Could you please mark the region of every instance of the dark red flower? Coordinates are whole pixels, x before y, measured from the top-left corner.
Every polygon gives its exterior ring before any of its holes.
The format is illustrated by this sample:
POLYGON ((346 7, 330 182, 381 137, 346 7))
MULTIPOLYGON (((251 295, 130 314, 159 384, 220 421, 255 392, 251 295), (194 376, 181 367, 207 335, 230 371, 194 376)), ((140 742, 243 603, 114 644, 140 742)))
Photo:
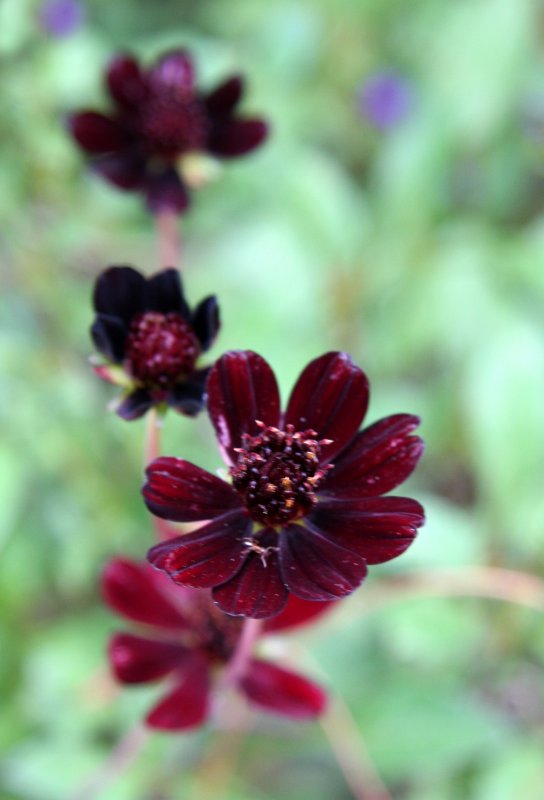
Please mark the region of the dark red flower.
MULTIPOLYGON (((201 725, 207 719, 214 682, 232 655, 241 632, 242 620, 224 615, 214 606, 208 591, 177 587, 147 565, 124 559, 113 559, 106 567, 102 580, 102 591, 105 602, 116 612, 143 627, 142 634, 117 633, 110 639, 109 656, 112 669, 119 682, 130 684, 145 683, 169 677, 172 682, 168 691, 148 713, 145 721, 150 727, 166 730, 185 730, 201 725)), ((252 658, 237 683, 237 687, 252 703, 265 710, 300 720, 310 719, 323 712, 327 697, 321 688, 301 675, 257 658, 252 658)), ((281 615, 275 618, 274 631, 303 624, 326 610, 326 605, 297 601, 286 607, 284 625, 281 615)))
POLYGON ((183 173, 184 161, 198 153, 205 153, 218 158, 231 158, 249 153, 264 141, 268 127, 262 119, 237 116, 237 107, 243 95, 244 83, 240 76, 233 76, 208 93, 196 91, 194 66, 189 55, 184 49, 169 52, 145 71, 131 55, 119 55, 112 60, 106 72, 106 87, 113 103, 113 110, 107 114, 94 111, 84 111, 71 116, 69 129, 77 143, 90 157, 93 170, 121 189, 143 192, 150 209, 155 212, 165 208, 183 212, 190 203, 183 173))
POLYGON ((342 598, 358 587, 367 574, 367 565, 385 562, 401 554, 411 543, 424 520, 423 508, 414 500, 398 496, 382 497, 409 477, 423 451, 423 441, 411 434, 420 419, 404 414, 390 416, 357 433, 368 405, 368 381, 345 353, 328 353, 311 362, 300 375, 282 415, 276 377, 267 363, 257 353, 240 351, 227 353, 212 367, 207 384, 208 407, 231 478, 231 484, 183 460, 162 457, 150 463, 143 492, 147 507, 156 515, 174 521, 210 520, 202 528, 152 547, 147 558, 181 585, 213 588, 214 601, 225 613, 265 619, 283 610, 290 593, 305 600, 320 601, 342 598))
POLYGON ((94 344, 108 362, 95 364, 95 371, 102 379, 125 386, 126 392, 116 410, 121 417, 130 420, 143 416, 152 405, 167 404, 181 413, 192 416, 202 409, 205 384, 209 368, 196 368, 199 355, 210 347, 219 329, 219 313, 216 298, 209 295, 192 312, 184 297, 180 273, 174 269, 167 269, 147 279, 132 267, 115 266, 107 269, 98 277, 94 291, 94 307, 97 314, 91 329, 94 344))

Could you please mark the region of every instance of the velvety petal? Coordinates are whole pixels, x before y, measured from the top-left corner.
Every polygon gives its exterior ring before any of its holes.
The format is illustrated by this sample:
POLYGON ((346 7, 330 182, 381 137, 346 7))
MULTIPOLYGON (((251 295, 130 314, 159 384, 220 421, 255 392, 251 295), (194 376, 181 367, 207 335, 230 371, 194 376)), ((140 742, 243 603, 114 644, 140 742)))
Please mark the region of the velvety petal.
POLYGON ((296 430, 314 429, 317 433, 318 438, 332 439, 332 443, 322 448, 322 462, 330 460, 347 445, 358 429, 367 410, 369 391, 367 378, 361 369, 355 365, 347 354, 339 352, 330 352, 309 363, 298 379, 291 394, 285 415, 285 424, 292 423, 296 430))
POLYGON ((247 548, 245 542, 251 530, 251 521, 241 512, 232 512, 222 516, 193 532, 169 540, 155 546, 148 552, 148 560, 157 568, 167 573, 175 582, 195 588, 207 588, 216 586, 230 579, 238 570, 246 557, 247 548))
POLYGON ((228 116, 239 102, 242 96, 244 88, 244 82, 242 76, 236 75, 223 82, 207 95, 203 99, 206 110, 210 117, 221 117, 228 116))
POLYGON ((219 306, 215 296, 210 296, 202 300, 195 309, 192 315, 192 326, 195 333, 201 344, 203 352, 207 350, 216 338, 220 325, 219 306))
POLYGON ((371 497, 354 500, 321 500, 308 519, 308 524, 338 544, 359 554, 369 564, 383 563, 396 557, 406 550, 416 536, 417 528, 424 524, 424 509, 413 499, 394 496, 375 498, 371 497))
POLYGON ((158 91, 166 89, 171 90, 191 90, 194 85, 194 68, 191 59, 187 51, 181 50, 176 50, 168 53, 161 58, 149 71, 148 76, 150 84, 153 90, 158 91))
POLYGON ((132 267, 124 266, 113 266, 102 272, 96 282, 93 296, 94 308, 100 314, 121 318, 128 327, 132 318, 144 310, 145 277, 132 267))
POLYGON ((160 583, 171 583, 168 578, 153 570, 149 565, 122 558, 114 558, 107 564, 102 574, 101 589, 104 602, 117 613, 133 621, 166 629, 181 630, 187 628, 187 621, 181 612, 176 608, 159 588, 160 583))
POLYGON ((292 594, 290 594, 285 608, 277 615, 265 621, 263 631, 267 633, 272 633, 278 631, 284 631, 312 623, 328 612, 334 609, 335 605, 335 601, 325 601, 319 602, 304 600, 292 594))
POLYGON ((240 681, 240 687, 251 702, 269 711, 298 720, 310 720, 321 714, 325 709, 327 702, 327 695, 321 687, 299 674, 258 659, 251 659, 247 671, 240 681))
POLYGON ((128 150, 108 155, 101 156, 92 161, 91 166, 92 171, 96 173, 109 182, 121 189, 126 191, 142 189, 146 178, 146 168, 145 161, 142 155, 132 150, 128 150))
POLYGON ((275 376, 271 368, 262 357, 251 351, 232 351, 225 354, 216 362, 211 371, 207 382, 208 408, 211 419, 216 431, 220 447, 227 463, 235 463, 237 458, 236 449, 241 446, 243 433, 255 435, 260 431, 255 421, 259 420, 270 426, 277 426, 279 421, 280 400, 275 376))
POLYGON ((153 406, 153 400, 148 390, 144 388, 137 388, 125 397, 122 400, 115 410, 120 417, 128 421, 140 418, 153 406))
POLYGON ((189 205, 189 196, 186 188, 175 169, 169 168, 157 174, 149 176, 146 181, 145 192, 147 205, 152 213, 158 213, 164 210, 169 210, 181 213, 185 211, 189 205))
POLYGON ((142 490, 147 507, 155 515, 172 521, 183 522, 195 521, 213 518, 232 510, 241 508, 239 497, 230 484, 223 480, 187 461, 170 457, 161 457, 150 463, 146 470, 147 481, 142 490))
POLYGON ((162 699, 149 713, 146 718, 146 724, 153 728, 161 730, 187 730, 202 724, 207 718, 209 707, 209 693, 210 683, 209 668, 207 662, 196 654, 192 654, 191 663, 183 671, 173 690, 162 699))
POLYGON ((266 138, 268 131, 268 126, 262 119, 227 119, 215 122, 210 133, 207 147, 208 151, 217 156, 225 158, 234 157, 246 154, 258 147, 266 138))
POLYGON ((223 612, 232 615, 263 619, 279 613, 287 602, 288 592, 281 578, 278 563, 277 551, 272 551, 263 556, 253 552, 249 554, 242 567, 236 575, 227 582, 213 590, 212 594, 214 601, 223 612))
POLYGON ((91 328, 91 336, 96 347, 108 360, 118 363, 122 363, 124 356, 124 349, 127 333, 127 325, 120 317, 103 314, 98 314, 91 328))
POLYGON ((111 667, 117 679, 124 683, 142 683, 154 681, 163 677, 178 667, 186 658, 189 651, 184 647, 176 643, 153 640, 126 633, 117 633, 111 638, 108 651, 111 667))
POLYGON ((138 63, 135 58, 125 54, 117 56, 111 61, 107 71, 106 80, 110 94, 116 103, 123 108, 129 110, 137 107, 145 98, 147 94, 147 84, 138 63))
POLYGON ((183 290, 182 279, 179 270, 170 268, 159 272, 147 280, 145 288, 145 305, 147 310, 157 311, 163 313, 176 312, 180 314, 184 319, 189 320, 190 316, 189 308, 184 296, 183 290))
POLYGON ((353 496, 375 496, 387 493, 398 486, 410 475, 423 453, 424 445, 419 437, 410 435, 420 422, 418 417, 406 414, 396 414, 380 420, 357 435, 335 460, 334 468, 329 471, 320 489, 320 494, 331 494, 338 497, 353 496))
POLYGON ((193 372, 189 379, 178 385, 168 392, 166 402, 178 412, 191 417, 195 416, 203 410, 205 404, 204 399, 206 382, 210 369, 209 367, 193 372))
POLYGON ((74 114, 69 120, 69 127, 72 135, 82 149, 91 154, 100 154, 118 151, 126 147, 128 140, 126 132, 116 121, 100 113, 91 111, 74 114))
POLYGON ((291 524, 282 531, 280 542, 280 562, 283 578, 290 591, 305 600, 330 600, 346 596, 359 586, 366 576, 367 570, 364 559, 352 551, 348 550, 316 532, 296 524, 291 524))

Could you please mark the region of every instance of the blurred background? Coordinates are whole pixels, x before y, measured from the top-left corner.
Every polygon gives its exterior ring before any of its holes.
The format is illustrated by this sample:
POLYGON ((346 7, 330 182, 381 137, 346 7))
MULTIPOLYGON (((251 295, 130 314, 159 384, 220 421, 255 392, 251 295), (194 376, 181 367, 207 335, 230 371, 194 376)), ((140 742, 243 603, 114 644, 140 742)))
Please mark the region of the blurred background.
MULTIPOLYGON (((4 800, 58 800, 72 795, 158 696, 155 688, 116 689, 108 675, 104 652, 108 634, 120 625, 100 603, 96 580, 108 556, 121 553, 141 557, 151 542, 150 520, 138 493, 142 478, 144 421, 126 423, 104 409, 115 391, 88 370, 91 284, 105 265, 128 263, 149 274, 158 268, 155 233, 138 197, 119 193, 90 175, 64 128, 71 110, 104 106, 101 72, 113 52, 129 49, 148 62, 170 46, 189 46, 197 59, 200 86, 209 86, 234 71, 245 71, 250 85, 244 109, 268 117, 274 130, 267 145, 249 157, 226 165, 221 180, 200 191, 182 224, 187 294, 193 303, 212 291, 220 298, 224 326, 211 356, 232 348, 255 348, 276 367, 284 397, 306 361, 330 349, 347 349, 368 374, 373 388, 368 421, 396 411, 421 414, 428 453, 404 492, 425 502, 429 522, 405 557, 373 569, 367 583, 322 624, 296 637, 311 655, 307 670, 344 698, 375 765, 395 800, 542 800, 544 788, 544 627, 542 615, 517 605, 480 598, 398 596, 385 603, 372 602, 383 583, 403 574, 436 575, 445 568, 508 568, 541 574, 544 567, 544 5, 538 0, 240 0, 82 1, 43 3, 32 0, 4 0, 0 5, 0 265, 1 277, 0 464, 0 797, 4 800)), ((351 796, 319 726, 294 724, 256 715, 220 800, 340 800, 351 796)), ((201 761, 214 734, 207 730, 192 736, 154 736, 130 770, 100 795, 107 800, 168 800, 199 791, 198 779, 185 776, 201 761)), ((221 464, 206 417, 190 421, 170 413, 164 427, 163 450, 214 470, 221 464)))

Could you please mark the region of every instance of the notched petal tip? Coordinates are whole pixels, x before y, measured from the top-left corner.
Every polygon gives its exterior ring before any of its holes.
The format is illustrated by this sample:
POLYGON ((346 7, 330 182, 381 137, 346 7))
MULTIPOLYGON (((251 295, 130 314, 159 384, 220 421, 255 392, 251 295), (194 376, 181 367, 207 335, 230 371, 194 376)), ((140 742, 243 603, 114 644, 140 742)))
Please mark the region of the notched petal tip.
POLYGON ((321 462, 329 461, 346 446, 356 433, 366 413, 369 396, 369 387, 368 380, 363 370, 354 364, 350 356, 343 352, 329 352, 309 363, 299 377, 291 393, 285 414, 285 424, 294 424, 295 430, 314 429, 320 439, 331 439, 330 443, 323 445, 321 462))
POLYGON ((229 351, 216 361, 210 372, 207 383, 208 410, 217 435, 220 447, 227 463, 234 463, 237 458, 236 449, 241 446, 243 434, 256 435, 259 430, 255 420, 262 420, 266 425, 277 426, 279 422, 280 408, 279 392, 275 376, 271 368, 265 360, 253 351, 229 351))

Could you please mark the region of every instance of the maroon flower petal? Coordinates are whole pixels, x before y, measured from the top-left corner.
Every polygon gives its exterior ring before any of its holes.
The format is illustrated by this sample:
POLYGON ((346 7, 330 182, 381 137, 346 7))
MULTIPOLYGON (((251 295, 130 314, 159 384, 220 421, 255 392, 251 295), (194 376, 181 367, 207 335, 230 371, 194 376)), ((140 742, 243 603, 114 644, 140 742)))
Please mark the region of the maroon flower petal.
POLYGON ((202 724, 207 718, 209 707, 209 695, 210 681, 208 663, 203 659, 193 654, 190 665, 184 669, 179 682, 172 691, 163 698, 149 713, 146 718, 146 724, 153 728, 161 730, 187 730, 202 724))
POLYGON ((172 168, 168 168, 162 172, 147 177, 145 191, 147 206, 152 213, 158 213, 164 210, 169 210, 181 213, 187 209, 190 201, 188 193, 177 172, 172 168))
POLYGON ((106 604, 119 614, 133 621, 166 629, 181 630, 185 629, 188 623, 183 615, 164 595, 159 588, 159 583, 165 582, 172 586, 166 577, 156 572, 148 565, 121 558, 114 558, 107 564, 102 574, 101 585, 102 596, 106 604))
POLYGON ((176 643, 153 640, 126 633, 117 633, 111 638, 108 651, 111 667, 117 679, 123 683, 144 683, 154 681, 165 676, 182 664, 190 652, 184 647, 176 643))
POLYGON ((303 599, 315 601, 331 600, 349 595, 361 584, 367 573, 365 559, 355 553, 335 543, 329 538, 296 524, 291 524, 282 531, 280 543, 280 564, 283 578, 290 591, 303 599))
POLYGON ((168 392, 166 403, 180 413, 190 417, 195 416, 203 410, 204 406, 205 385, 210 368, 206 368, 195 371, 188 380, 178 385, 168 392))
POLYGON ((420 504, 408 498, 394 496, 376 498, 370 497, 357 500, 321 500, 307 521, 312 527, 339 545, 359 554, 369 564, 383 563, 396 557, 406 550, 416 536, 417 528, 424 524, 424 511, 420 504))
POLYGON ((419 425, 419 418, 408 414, 396 414, 380 420, 358 434, 336 459, 334 467, 327 475, 320 488, 320 494, 333 495, 337 497, 349 497, 375 496, 387 493, 402 483, 412 472, 424 451, 423 441, 418 437, 409 434, 419 425))
POLYGON ((325 709, 327 702, 327 695, 321 687, 301 675, 258 659, 252 659, 247 672, 240 681, 240 687, 251 702, 269 711, 298 720, 310 720, 321 714, 325 709))
POLYGON ((124 398, 115 410, 118 415, 125 420, 130 421, 140 418, 153 406, 153 400, 148 390, 144 388, 138 388, 133 391, 124 398))
POLYGON ((82 149, 91 154, 100 154, 119 151, 127 146, 127 135, 123 128, 114 120, 100 113, 89 111, 73 115, 69 120, 69 126, 71 134, 82 149))
POLYGON ((145 176, 145 161, 141 155, 131 150, 101 156, 91 162, 91 170, 110 183, 123 190, 129 191, 143 188, 145 176))
POLYGON ((102 314, 98 314, 91 328, 91 336, 96 347, 108 360, 117 363, 122 363, 124 356, 124 349, 127 333, 127 327, 123 320, 118 317, 102 314))
POLYGON ((192 61, 188 53, 183 50, 175 50, 165 55, 149 70, 148 77, 151 86, 154 91, 169 90, 182 90, 189 91, 193 89, 195 76, 192 61))
POLYGON ((251 351, 232 351, 223 355, 216 363, 210 373, 207 384, 208 408, 212 422, 215 428, 221 450, 227 463, 234 463, 237 459, 236 448, 241 447, 243 434, 257 435, 259 429, 255 421, 259 420, 270 426, 277 426, 279 421, 280 405, 279 392, 273 371, 262 357, 251 351))
POLYGON ((220 326, 219 308, 216 296, 210 296, 203 299, 195 309, 192 316, 192 326, 195 333, 200 342, 203 351, 209 349, 216 337, 220 326))
POLYGON ((168 268, 157 273, 146 281, 145 291, 145 304, 146 310, 156 311, 163 313, 175 312, 180 314, 185 320, 189 320, 190 314, 189 307, 185 299, 180 272, 176 269, 168 268))
POLYGON ((221 516, 196 531, 169 540, 155 546, 148 552, 148 560, 157 568, 167 573, 177 583, 196 588, 207 588, 216 586, 230 579, 238 570, 246 557, 246 549, 245 541, 250 533, 251 521, 241 512, 237 511, 221 516))
POLYGON ((113 266, 102 272, 96 282, 93 297, 94 308, 99 314, 120 317, 128 327, 134 316, 142 312, 144 307, 145 277, 132 267, 124 266, 113 266))
POLYGON ((182 522, 197 521, 216 517, 241 506, 239 497, 230 484, 189 462, 171 457, 161 457, 149 464, 146 470, 147 480, 142 490, 147 507, 154 515, 173 521, 182 522))
POLYGON ((211 153, 219 157, 228 158, 243 155, 257 148, 266 138, 268 131, 268 125, 261 119, 226 119, 218 122, 212 127, 209 137, 207 148, 211 153))
POLYGON ((242 76, 236 75, 223 82, 202 99, 208 114, 211 118, 228 116, 239 102, 242 96, 244 88, 244 82, 242 76))
POLYGON ((346 353, 330 352, 310 362, 299 377, 291 394, 285 415, 285 424, 293 424, 296 430, 314 429, 319 437, 333 440, 331 444, 322 447, 322 462, 330 460, 344 448, 357 431, 367 410, 369 391, 367 378, 363 371, 354 364, 346 353))
POLYGON ((271 633, 278 631, 283 631, 305 625, 316 620, 326 613, 332 610, 335 605, 335 601, 327 601, 317 602, 304 600, 292 594, 290 594, 285 608, 277 615, 265 621, 263 628, 264 632, 271 633))
POLYGON ((130 110, 136 108, 145 98, 147 94, 147 85, 138 63, 135 58, 127 55, 118 55, 111 61, 106 74, 106 81, 110 94, 116 103, 124 109, 130 110))
POLYGON ((212 593, 213 599, 220 609, 230 615, 249 617, 259 619, 270 617, 280 612, 287 602, 288 592, 281 578, 278 563, 277 552, 274 551, 262 557, 254 552, 250 553, 239 572, 226 583, 215 588, 212 593))

